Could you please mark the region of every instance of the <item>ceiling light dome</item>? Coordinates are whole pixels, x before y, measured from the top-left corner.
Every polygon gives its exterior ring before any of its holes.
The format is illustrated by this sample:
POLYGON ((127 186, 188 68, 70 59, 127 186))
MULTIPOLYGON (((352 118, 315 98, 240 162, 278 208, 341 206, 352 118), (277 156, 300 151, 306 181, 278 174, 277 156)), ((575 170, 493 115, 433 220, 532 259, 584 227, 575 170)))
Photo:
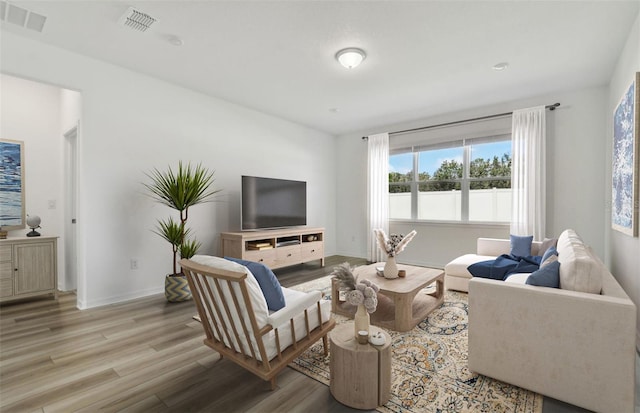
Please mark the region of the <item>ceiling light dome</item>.
POLYGON ((366 55, 364 51, 358 48, 348 48, 340 50, 336 54, 336 59, 346 68, 351 69, 357 66, 365 59, 366 55))

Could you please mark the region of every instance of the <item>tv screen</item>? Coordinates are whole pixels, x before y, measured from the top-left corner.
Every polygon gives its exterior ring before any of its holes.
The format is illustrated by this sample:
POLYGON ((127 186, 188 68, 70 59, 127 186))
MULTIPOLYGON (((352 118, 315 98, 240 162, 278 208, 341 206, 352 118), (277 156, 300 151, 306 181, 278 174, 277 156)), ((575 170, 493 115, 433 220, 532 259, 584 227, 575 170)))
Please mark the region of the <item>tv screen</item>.
POLYGON ((242 176, 241 203, 241 224, 242 230, 249 230, 277 228, 306 225, 306 182, 299 181, 248 176, 242 176))

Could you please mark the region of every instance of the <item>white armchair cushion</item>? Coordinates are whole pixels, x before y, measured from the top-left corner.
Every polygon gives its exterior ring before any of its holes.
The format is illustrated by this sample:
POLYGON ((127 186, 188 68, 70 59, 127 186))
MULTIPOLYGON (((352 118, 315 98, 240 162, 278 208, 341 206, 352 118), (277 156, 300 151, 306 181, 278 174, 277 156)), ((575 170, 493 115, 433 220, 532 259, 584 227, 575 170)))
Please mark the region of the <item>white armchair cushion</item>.
MULTIPOLYGON (((283 287, 282 289, 287 305, 285 308, 271 314, 269 324, 278 329, 280 348, 283 350, 292 344, 291 325, 289 320, 293 317, 295 330, 296 341, 302 339, 307 333, 304 318, 304 308, 308 309, 309 325, 309 330, 313 330, 320 325, 318 321, 318 308, 316 302, 320 300, 321 315, 322 321, 325 322, 331 317, 331 302, 321 298, 321 293, 317 291, 307 293, 283 287), (293 306, 300 311, 289 310, 289 306, 293 306)), ((273 359, 277 354, 277 347, 275 337, 275 331, 273 330, 264 336, 265 349, 269 360, 273 359)))
POLYGON ((291 301, 287 302, 286 306, 279 310, 270 314, 268 318, 268 324, 275 328, 279 327, 295 316, 302 313, 306 309, 316 304, 322 297, 321 291, 311 291, 302 295, 291 297, 291 301))

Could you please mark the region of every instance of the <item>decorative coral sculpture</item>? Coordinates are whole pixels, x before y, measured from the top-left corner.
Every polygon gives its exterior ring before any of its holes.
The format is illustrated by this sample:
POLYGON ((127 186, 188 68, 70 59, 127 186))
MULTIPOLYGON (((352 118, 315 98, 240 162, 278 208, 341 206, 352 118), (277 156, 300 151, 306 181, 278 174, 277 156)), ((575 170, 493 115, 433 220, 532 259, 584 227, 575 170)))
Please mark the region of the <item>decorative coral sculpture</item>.
POLYGON ((338 283, 339 290, 346 291, 346 302, 354 306, 364 305, 368 313, 372 313, 376 310, 378 302, 377 295, 379 288, 376 284, 368 280, 363 280, 357 283, 357 277, 352 274, 355 267, 351 267, 348 263, 344 263, 335 267, 331 274, 338 283))

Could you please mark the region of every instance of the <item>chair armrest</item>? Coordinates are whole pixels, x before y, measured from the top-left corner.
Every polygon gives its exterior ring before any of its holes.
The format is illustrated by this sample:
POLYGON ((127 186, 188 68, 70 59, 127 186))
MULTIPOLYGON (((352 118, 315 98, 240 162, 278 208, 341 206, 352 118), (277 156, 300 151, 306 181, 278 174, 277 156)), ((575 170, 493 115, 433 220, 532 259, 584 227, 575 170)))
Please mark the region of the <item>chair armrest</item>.
POLYGON ((291 319, 303 313, 303 311, 318 302, 322 299, 322 293, 319 291, 312 291, 303 296, 294 298, 287 303, 285 307, 269 315, 266 322, 274 328, 277 328, 291 319))

